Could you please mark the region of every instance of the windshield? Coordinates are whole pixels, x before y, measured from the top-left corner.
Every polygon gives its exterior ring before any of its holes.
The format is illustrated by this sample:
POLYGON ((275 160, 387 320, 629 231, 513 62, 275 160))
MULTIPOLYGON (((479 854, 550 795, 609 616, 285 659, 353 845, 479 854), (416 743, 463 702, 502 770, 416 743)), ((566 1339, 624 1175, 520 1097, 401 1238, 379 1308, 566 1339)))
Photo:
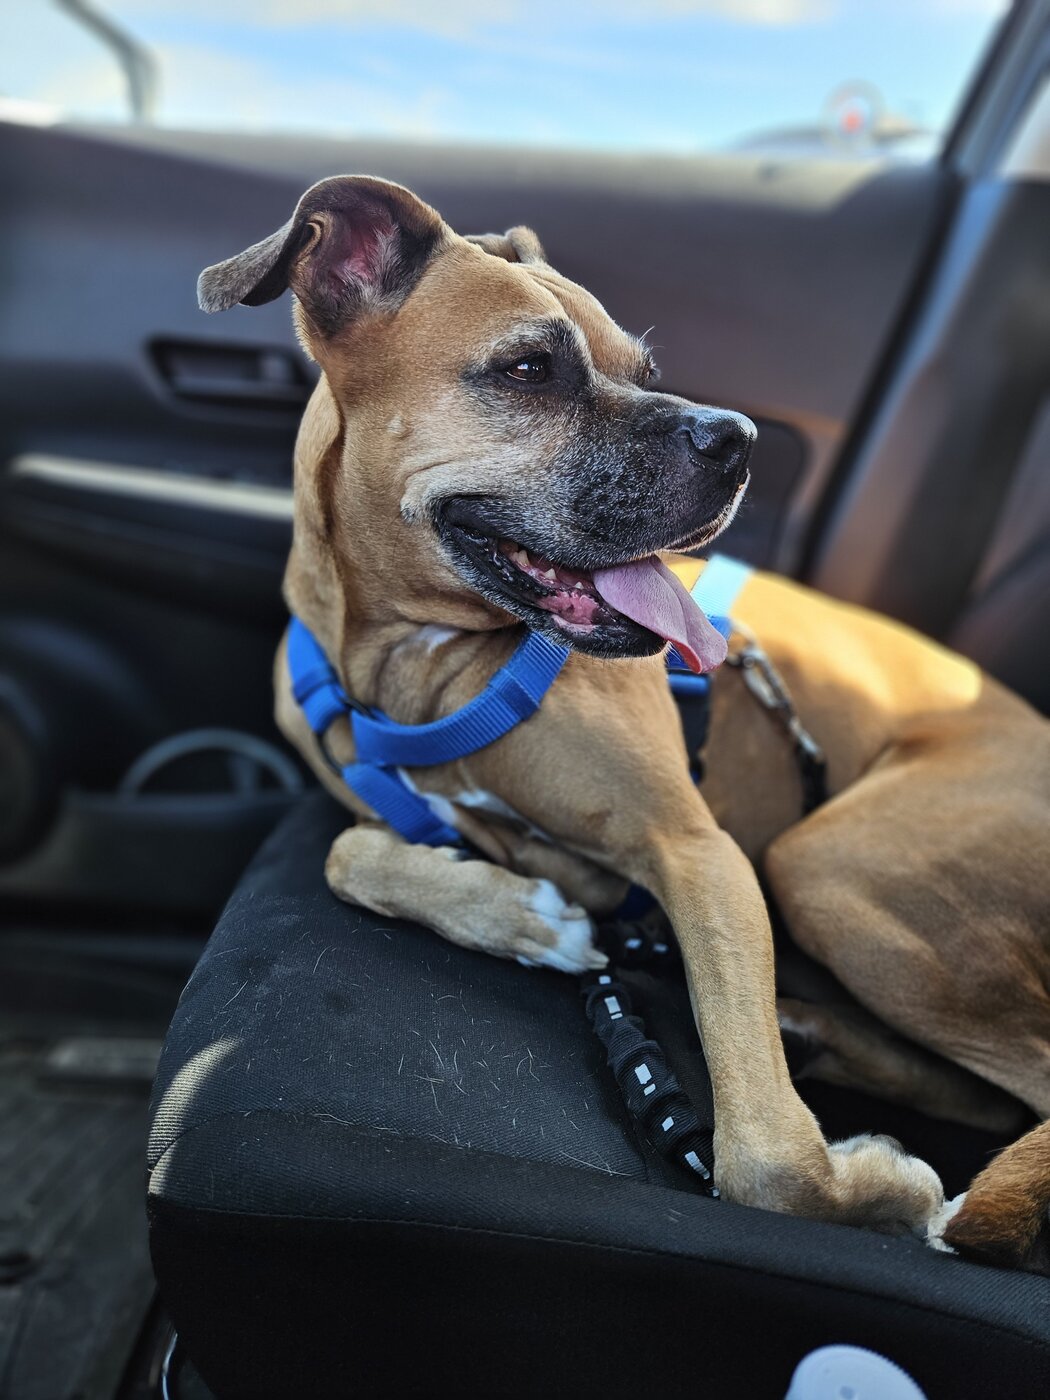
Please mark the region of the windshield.
POLYGON ((310 0, 26 0, 9 19, 0 64, 0 97, 5 115, 40 121, 123 122, 130 118, 128 64, 117 55, 121 39, 149 71, 138 117, 172 129, 394 137, 416 141, 513 144, 627 151, 765 150, 808 155, 849 151, 917 156, 935 152, 1005 5, 1001 0, 540 0, 310 0))

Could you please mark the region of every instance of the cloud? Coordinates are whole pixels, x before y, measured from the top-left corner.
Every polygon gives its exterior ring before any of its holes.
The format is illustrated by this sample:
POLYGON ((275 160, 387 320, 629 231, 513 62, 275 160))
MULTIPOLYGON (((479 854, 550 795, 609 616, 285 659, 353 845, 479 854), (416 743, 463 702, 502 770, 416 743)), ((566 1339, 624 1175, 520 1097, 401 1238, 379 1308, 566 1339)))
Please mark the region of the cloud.
MULTIPOLYGON (((302 28, 319 25, 401 27, 460 37, 527 21, 530 31, 558 30, 565 21, 635 24, 708 17, 747 25, 792 26, 826 19, 837 11, 840 0, 650 0, 641 8, 636 0, 584 0, 572 7, 552 2, 545 9, 534 0, 503 0, 497 9, 490 0, 125 0, 113 9, 134 26, 135 17, 184 18, 197 15, 225 23, 242 22, 273 28, 302 28)), ((990 4, 995 0, 947 0, 951 3, 990 4)))
MULTIPOLYGON (((815 22, 829 18, 839 10, 837 0, 650 0, 645 9, 646 18, 656 15, 666 18, 710 17, 734 21, 743 24, 787 27, 815 22)), ((611 8, 637 17, 638 9, 636 5, 616 3, 611 8)))
POLYGON ((932 7, 935 13, 947 17, 978 17, 995 18, 1005 14, 1013 0, 933 0, 932 7))
POLYGON ((164 125, 225 130, 241 129, 344 133, 374 133, 428 139, 438 135, 457 101, 455 94, 436 84, 421 87, 407 100, 384 86, 345 78, 321 79, 309 73, 295 74, 259 61, 190 44, 159 45, 156 51, 162 76, 159 117, 164 125))
POLYGON ((522 0, 503 0, 499 11, 495 11, 490 0, 124 0, 119 6, 119 16, 134 31, 138 19, 157 18, 181 20, 203 19, 224 24, 246 24, 253 28, 300 29, 323 26, 351 29, 369 26, 405 28, 460 38, 467 37, 480 28, 520 21, 529 12, 522 0))

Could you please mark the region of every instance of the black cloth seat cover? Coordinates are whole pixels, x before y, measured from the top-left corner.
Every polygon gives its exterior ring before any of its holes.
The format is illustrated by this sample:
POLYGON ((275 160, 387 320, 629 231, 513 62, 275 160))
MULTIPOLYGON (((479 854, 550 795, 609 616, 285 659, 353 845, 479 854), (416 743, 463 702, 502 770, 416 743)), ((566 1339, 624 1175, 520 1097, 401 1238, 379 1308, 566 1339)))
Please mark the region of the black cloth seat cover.
MULTIPOLYGON (((163 1298, 192 1360, 220 1400, 343 1396, 782 1396, 796 1361, 816 1345, 844 1340, 884 1351, 913 1374, 931 1398, 1035 1396, 1050 1391, 1050 1280, 988 1269, 864 1231, 794 1220, 707 1199, 635 1135, 582 1009, 576 979, 461 951, 428 932, 342 905, 324 887, 323 856, 347 817, 327 796, 307 798, 268 840, 236 890, 183 995, 168 1035, 154 1090, 148 1196, 153 1259, 163 1298)), ((679 981, 630 973, 632 995, 687 1088, 696 1064, 695 1035, 679 981)), ((972 1135, 921 1120, 930 1141, 905 1143, 963 1174, 979 1163, 987 1146, 972 1135)), ((883 1126, 866 1100, 834 1127, 883 1126)), ((816 1109, 842 1115, 844 1099, 832 1096, 816 1109)))

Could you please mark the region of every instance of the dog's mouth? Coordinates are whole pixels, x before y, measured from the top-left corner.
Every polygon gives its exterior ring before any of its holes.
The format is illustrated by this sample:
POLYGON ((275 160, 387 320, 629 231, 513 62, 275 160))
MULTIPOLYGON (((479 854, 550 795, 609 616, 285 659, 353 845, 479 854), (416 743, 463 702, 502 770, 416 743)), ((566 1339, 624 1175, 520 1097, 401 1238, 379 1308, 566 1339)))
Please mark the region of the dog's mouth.
POLYGON ((529 552, 525 547, 512 540, 478 537, 477 543, 482 543, 492 572, 524 603, 550 614, 553 621, 563 624, 568 631, 586 632, 626 620, 605 602, 598 591, 591 573, 570 568, 529 552))
POLYGON ((450 508, 442 513, 438 529, 461 574, 485 597, 527 622, 533 628, 581 650, 608 657, 653 655, 671 642, 688 665, 697 672, 712 669, 724 660, 726 644, 669 569, 654 554, 588 571, 549 558, 504 535, 486 533, 477 526, 475 509, 462 511, 471 521, 460 523, 449 517, 459 513, 450 508))

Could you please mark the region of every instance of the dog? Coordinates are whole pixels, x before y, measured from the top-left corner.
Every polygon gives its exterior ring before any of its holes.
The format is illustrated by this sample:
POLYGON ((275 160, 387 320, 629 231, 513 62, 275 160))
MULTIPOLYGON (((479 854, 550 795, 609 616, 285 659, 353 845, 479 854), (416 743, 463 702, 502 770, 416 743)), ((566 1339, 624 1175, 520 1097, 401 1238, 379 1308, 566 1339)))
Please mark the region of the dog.
MULTIPOLYGON (((341 175, 310 188, 283 229, 201 274, 198 299, 206 312, 268 302, 291 288, 298 339, 321 371, 296 444, 294 541, 284 583, 288 606, 318 637, 348 694, 408 725, 449 714, 479 693, 528 627, 573 648, 536 716, 468 758, 407 776, 487 860, 457 861, 454 849, 407 845, 332 773, 290 692, 284 643, 276 661, 276 717, 283 732, 357 820, 331 846, 325 873, 335 895, 381 914, 419 921, 460 946, 578 972, 604 964, 592 941, 593 921, 616 909, 630 881, 650 890, 675 930, 713 1086, 717 1172, 723 1197, 753 1206, 894 1232, 937 1230, 965 1247, 1028 1263, 1050 1198, 1050 1136, 1045 1125, 1019 1143, 948 1223, 937 1174, 890 1139, 871 1135, 829 1144, 795 1090, 785 1062, 781 1024, 809 1045, 811 1073, 971 1123, 1001 1128, 1050 1117, 1050 923, 1045 892, 1050 861, 1050 725, 973 665, 891 622, 761 572, 751 577, 732 612, 771 657, 827 754, 829 802, 801 821, 797 774, 785 739, 729 670, 714 685, 707 778, 696 788, 661 655, 670 639, 700 668, 720 661, 726 644, 682 597, 704 566, 694 557, 729 524, 746 487, 754 427, 744 416, 655 391, 650 349, 616 325, 590 293, 555 272, 530 229, 462 238, 408 189, 373 178, 341 175), (759 870, 797 945, 835 976, 850 1005, 776 996, 770 919, 759 870)), ((327 742, 339 766, 353 760, 350 726, 337 720, 327 742)))

